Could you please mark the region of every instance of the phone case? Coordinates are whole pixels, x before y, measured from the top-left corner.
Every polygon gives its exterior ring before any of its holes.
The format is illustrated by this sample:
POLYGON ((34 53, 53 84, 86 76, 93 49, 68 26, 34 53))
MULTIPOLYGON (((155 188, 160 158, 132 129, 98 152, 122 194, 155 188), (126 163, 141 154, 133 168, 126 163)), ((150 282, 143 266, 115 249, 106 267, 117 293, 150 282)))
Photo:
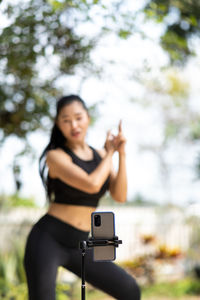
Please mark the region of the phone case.
MULTIPOLYGON (((112 212, 93 212, 91 216, 91 230, 92 238, 96 240, 101 239, 110 239, 114 238, 115 234, 115 222, 114 213, 112 212)), ((93 260, 96 261, 111 261, 115 260, 116 256, 116 249, 114 245, 111 245, 107 246, 94 246, 93 249, 93 260)))

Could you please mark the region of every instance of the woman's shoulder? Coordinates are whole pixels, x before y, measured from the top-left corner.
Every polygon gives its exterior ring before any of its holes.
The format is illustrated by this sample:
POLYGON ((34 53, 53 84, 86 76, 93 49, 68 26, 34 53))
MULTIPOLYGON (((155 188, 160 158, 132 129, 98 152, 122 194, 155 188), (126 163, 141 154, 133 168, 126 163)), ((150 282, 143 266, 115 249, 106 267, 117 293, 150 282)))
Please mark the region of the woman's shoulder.
POLYGON ((64 155, 66 159, 67 156, 70 160, 71 159, 70 155, 65 152, 62 148, 55 148, 57 149, 52 149, 47 152, 46 157, 46 161, 49 162, 57 160, 63 157, 64 155))

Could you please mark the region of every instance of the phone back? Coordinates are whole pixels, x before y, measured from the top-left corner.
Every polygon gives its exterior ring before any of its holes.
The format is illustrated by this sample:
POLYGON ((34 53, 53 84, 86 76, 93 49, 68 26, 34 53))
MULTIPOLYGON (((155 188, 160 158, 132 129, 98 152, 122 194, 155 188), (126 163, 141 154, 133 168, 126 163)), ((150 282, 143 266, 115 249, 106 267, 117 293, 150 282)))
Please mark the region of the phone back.
MULTIPOLYGON (((92 236, 95 240, 102 239, 112 239, 115 235, 115 226, 114 213, 112 212, 93 212, 91 216, 92 220, 91 221, 92 224, 91 229, 92 236)), ((114 246, 112 245, 108 245, 110 246, 97 246, 93 247, 93 259, 96 261, 111 261, 115 260, 116 256, 116 250, 114 246)))

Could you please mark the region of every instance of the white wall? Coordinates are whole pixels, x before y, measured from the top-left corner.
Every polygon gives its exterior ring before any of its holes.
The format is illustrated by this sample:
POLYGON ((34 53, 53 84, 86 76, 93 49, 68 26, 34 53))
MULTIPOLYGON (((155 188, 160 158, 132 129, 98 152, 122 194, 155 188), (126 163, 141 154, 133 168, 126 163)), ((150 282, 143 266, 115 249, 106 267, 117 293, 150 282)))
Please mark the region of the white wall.
MULTIPOLYGON (((99 206, 98 211, 113 211, 115 215, 115 220, 116 234, 123 243, 117 249, 117 260, 127 260, 137 256, 153 252, 155 252, 156 247, 161 244, 165 244, 169 247, 173 248, 177 247, 186 252, 189 247, 189 241, 191 229, 185 222, 185 212, 177 209, 164 210, 160 208, 140 207, 103 207, 99 206), (141 236, 145 234, 154 235, 156 238, 156 243, 148 245, 144 245, 141 241, 141 236)), ((9 212, 0 212, 1 239, 0 240, 0 249, 4 248, 13 241, 13 236, 17 236, 21 231, 25 235, 27 235, 33 223, 37 221, 46 211, 43 209, 32 209, 18 208, 9 212)))

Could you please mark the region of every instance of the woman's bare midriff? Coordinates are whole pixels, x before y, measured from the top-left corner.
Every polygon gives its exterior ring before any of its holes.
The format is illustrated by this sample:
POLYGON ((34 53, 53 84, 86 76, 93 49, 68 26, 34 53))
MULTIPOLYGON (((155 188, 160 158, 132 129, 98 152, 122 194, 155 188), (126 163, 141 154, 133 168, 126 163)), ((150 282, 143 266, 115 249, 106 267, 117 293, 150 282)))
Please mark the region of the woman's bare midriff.
POLYGON ((91 213, 95 211, 95 207, 79 206, 75 205, 61 204, 57 203, 53 203, 49 205, 48 214, 49 214, 73 226, 81 230, 86 231, 90 231, 91 227, 91 213))

